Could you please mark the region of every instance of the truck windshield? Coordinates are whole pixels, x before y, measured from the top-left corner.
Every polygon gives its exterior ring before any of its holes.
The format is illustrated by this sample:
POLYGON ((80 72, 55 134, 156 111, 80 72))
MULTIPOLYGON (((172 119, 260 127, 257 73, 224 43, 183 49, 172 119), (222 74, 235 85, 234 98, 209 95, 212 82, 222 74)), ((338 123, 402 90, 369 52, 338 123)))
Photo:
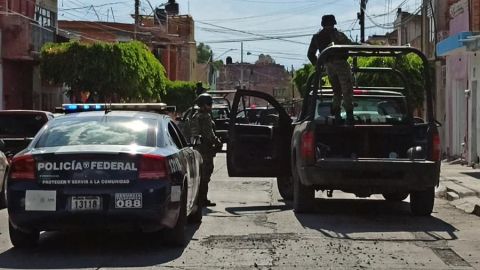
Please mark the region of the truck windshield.
MULTIPOLYGON (((402 124, 407 122, 407 110, 405 98, 402 96, 379 96, 365 95, 363 96, 354 96, 353 102, 354 104, 354 112, 355 122, 358 124, 402 124)), ((317 103, 315 117, 316 120, 322 120, 326 121, 331 115, 332 97, 328 96, 318 100, 317 103)), ((341 115, 344 120, 347 116, 343 107, 342 109, 341 115)))

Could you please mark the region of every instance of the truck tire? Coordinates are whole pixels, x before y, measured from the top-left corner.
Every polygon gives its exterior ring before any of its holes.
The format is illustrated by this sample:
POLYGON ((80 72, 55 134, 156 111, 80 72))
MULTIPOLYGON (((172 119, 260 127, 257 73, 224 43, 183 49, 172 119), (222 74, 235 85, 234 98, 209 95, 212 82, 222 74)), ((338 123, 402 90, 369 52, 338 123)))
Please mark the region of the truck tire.
POLYGON ((31 231, 29 232, 15 228, 9 221, 9 230, 10 240, 13 246, 17 248, 31 248, 35 247, 38 243, 40 234, 38 231, 31 231))
POLYGON ((291 176, 280 176, 282 177, 277 177, 277 185, 279 192, 281 196, 284 200, 292 200, 293 198, 293 177, 291 176))
POLYGON ((182 192, 180 210, 179 216, 176 225, 172 228, 168 228, 164 229, 162 234, 164 242, 166 245, 174 247, 181 247, 185 246, 186 239, 185 234, 185 229, 187 222, 187 210, 186 212, 187 197, 186 190, 183 190, 182 192))
POLYGON ((423 191, 416 191, 411 193, 410 196, 410 205, 411 211, 414 215, 419 216, 429 216, 432 212, 434 204, 434 200, 435 194, 434 186, 423 191))
POLYGON ((404 193, 398 192, 400 193, 386 193, 382 194, 385 200, 395 202, 400 202, 404 200, 408 197, 409 194, 408 193, 404 193))
POLYGON ((293 177, 294 182, 293 195, 294 202, 293 200, 294 211, 297 213, 309 213, 313 211, 314 207, 315 191, 313 187, 306 186, 301 183, 298 175, 293 177))

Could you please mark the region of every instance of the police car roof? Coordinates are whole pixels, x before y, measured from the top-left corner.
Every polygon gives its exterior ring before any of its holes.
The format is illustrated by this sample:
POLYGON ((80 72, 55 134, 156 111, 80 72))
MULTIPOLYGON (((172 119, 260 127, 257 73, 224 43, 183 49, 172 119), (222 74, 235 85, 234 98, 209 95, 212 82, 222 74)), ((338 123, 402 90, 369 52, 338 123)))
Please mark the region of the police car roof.
POLYGON ((114 117, 118 116, 122 117, 143 118, 160 118, 167 119, 171 118, 168 115, 156 113, 157 112, 135 111, 110 111, 106 114, 105 111, 88 111, 86 112, 82 112, 66 114, 67 115, 60 116, 57 118, 74 117, 96 117, 94 116, 103 117, 114 117))

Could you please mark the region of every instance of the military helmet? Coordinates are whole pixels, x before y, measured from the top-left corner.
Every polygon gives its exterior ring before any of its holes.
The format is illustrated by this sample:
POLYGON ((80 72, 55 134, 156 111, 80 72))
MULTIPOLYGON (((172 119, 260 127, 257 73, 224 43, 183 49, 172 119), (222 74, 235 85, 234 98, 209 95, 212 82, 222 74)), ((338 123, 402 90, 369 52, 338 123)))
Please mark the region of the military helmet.
POLYGON ((333 26, 337 24, 336 19, 334 15, 326 15, 322 16, 322 21, 321 23, 322 27, 329 26, 333 26))
POLYGON ((202 87, 203 86, 203 82, 202 81, 198 81, 196 84, 197 87, 202 87))
POLYGON ((211 95, 207 93, 202 93, 204 94, 199 95, 195 101, 195 104, 200 107, 204 106, 202 105, 207 105, 211 106, 213 103, 213 99, 211 95))

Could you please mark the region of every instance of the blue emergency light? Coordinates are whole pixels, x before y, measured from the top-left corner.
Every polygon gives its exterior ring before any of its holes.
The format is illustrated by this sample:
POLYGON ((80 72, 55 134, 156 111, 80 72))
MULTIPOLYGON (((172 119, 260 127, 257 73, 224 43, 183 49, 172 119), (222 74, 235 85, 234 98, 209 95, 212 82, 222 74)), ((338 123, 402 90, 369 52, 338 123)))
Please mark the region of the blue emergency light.
POLYGON ((104 104, 63 104, 63 109, 65 113, 74 113, 78 112, 95 111, 100 111, 104 110, 105 106, 104 104))

